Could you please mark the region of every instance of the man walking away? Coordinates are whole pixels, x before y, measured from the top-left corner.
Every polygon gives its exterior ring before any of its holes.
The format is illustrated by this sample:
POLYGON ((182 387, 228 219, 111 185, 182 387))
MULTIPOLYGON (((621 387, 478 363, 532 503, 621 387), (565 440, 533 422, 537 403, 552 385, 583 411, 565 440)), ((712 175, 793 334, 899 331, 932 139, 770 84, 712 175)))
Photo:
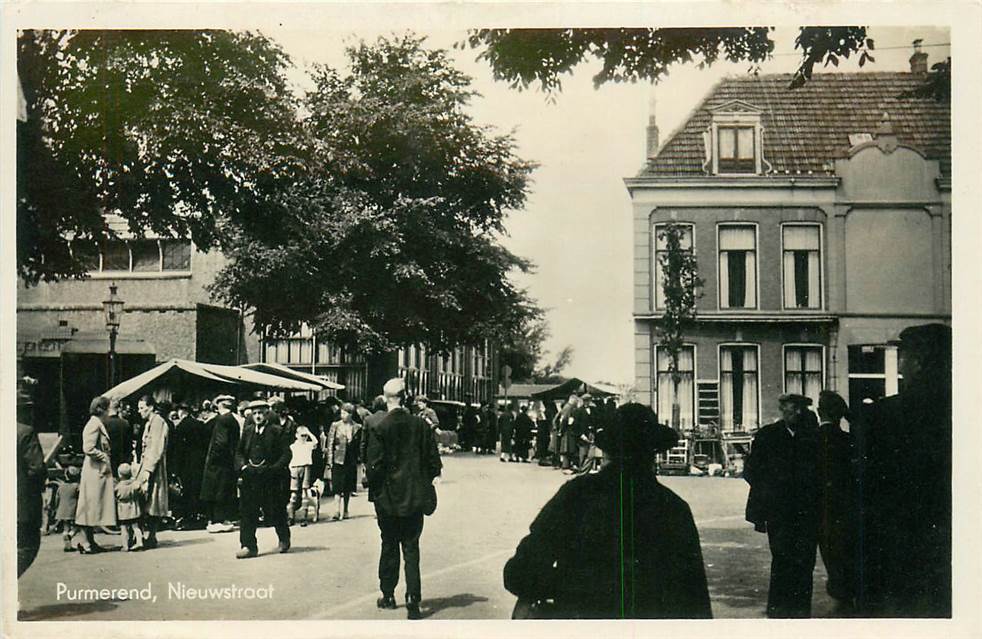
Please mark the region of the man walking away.
POLYGON ((818 476, 819 442, 817 419, 806 407, 812 402, 809 398, 794 393, 779 396, 779 408, 783 418, 760 429, 754 438, 751 451, 745 463, 744 478, 751 484, 745 515, 758 532, 767 532, 772 558, 767 608, 767 616, 771 618, 808 618, 811 613, 812 584, 818 538, 819 516, 819 485, 818 476))
POLYGON ((366 468, 369 479, 371 497, 374 501, 381 538, 381 551, 379 563, 379 577, 381 596, 376 603, 380 609, 392 609, 396 607, 394 592, 399 576, 400 547, 402 551, 405 566, 407 615, 409 619, 420 619, 421 596, 419 542, 423 527, 423 519, 434 480, 440 475, 442 466, 433 431, 422 419, 412 416, 402 405, 406 384, 399 378, 393 378, 382 387, 388 413, 373 429, 368 442, 366 468))
POLYGON ((274 526, 279 542, 277 551, 284 554, 290 549, 290 531, 287 521, 289 466, 291 456, 289 436, 276 421, 269 419, 269 404, 264 400, 257 400, 250 403, 253 421, 246 426, 236 452, 236 466, 240 479, 240 544, 242 548, 235 556, 241 559, 255 557, 258 553, 256 531, 260 509, 263 514, 264 520, 274 526))

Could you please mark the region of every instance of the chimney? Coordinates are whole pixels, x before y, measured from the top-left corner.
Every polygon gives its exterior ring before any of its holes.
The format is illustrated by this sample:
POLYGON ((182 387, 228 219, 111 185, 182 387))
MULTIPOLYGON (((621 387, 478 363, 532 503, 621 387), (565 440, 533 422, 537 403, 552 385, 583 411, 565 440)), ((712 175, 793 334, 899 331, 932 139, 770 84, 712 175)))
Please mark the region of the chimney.
POLYGON ((649 120, 647 128, 646 147, 646 157, 650 159, 656 156, 659 146, 659 131, 656 122, 656 99, 654 86, 651 87, 649 101, 649 120))
POLYGON ((929 55, 921 51, 921 47, 922 39, 917 39, 913 41, 914 54, 909 59, 911 73, 917 75, 926 75, 928 71, 927 59, 929 55))

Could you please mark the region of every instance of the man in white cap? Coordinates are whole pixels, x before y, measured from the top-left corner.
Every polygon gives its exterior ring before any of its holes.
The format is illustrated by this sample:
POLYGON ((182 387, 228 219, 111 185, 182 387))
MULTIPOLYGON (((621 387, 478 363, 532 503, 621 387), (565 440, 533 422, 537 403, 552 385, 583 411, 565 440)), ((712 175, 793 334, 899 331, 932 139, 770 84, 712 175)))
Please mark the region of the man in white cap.
POLYGON ((252 411, 252 422, 246 426, 236 452, 236 468, 238 472, 240 489, 240 541, 241 549, 235 556, 242 559, 258 556, 256 533, 260 509, 266 521, 274 526, 279 542, 277 550, 282 554, 290 549, 290 531, 287 519, 289 464, 291 459, 290 440, 280 425, 269 419, 269 403, 265 400, 255 400, 249 404, 252 411))
POLYGON ((381 551, 379 563, 379 578, 381 595, 376 604, 381 609, 396 609, 394 593, 399 577, 400 547, 402 551, 405 566, 407 615, 409 619, 420 619, 421 587, 419 561, 419 541, 423 527, 424 512, 432 512, 432 485, 441 472, 442 466, 433 430, 421 419, 410 414, 402 405, 406 386, 402 378, 388 380, 383 389, 387 412, 385 416, 372 431, 367 448, 366 468, 381 536, 381 551))

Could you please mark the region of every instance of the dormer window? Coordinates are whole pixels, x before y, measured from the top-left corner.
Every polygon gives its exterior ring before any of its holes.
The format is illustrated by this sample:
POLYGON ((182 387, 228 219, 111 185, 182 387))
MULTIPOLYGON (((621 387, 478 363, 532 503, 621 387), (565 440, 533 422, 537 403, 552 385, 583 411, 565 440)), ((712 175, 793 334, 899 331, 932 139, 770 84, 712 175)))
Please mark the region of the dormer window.
POLYGON ((764 172, 766 162, 762 157, 762 139, 761 110, 747 103, 737 100, 733 100, 722 105, 709 109, 712 117, 710 128, 706 133, 707 168, 714 174, 760 174, 764 172))

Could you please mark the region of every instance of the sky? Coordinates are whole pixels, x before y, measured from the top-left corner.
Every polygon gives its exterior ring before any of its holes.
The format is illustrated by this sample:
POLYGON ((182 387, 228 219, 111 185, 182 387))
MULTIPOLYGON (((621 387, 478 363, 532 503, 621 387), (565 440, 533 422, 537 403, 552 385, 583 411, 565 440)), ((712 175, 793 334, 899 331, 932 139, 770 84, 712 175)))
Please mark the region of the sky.
MULTIPOLYGON (((583 64, 563 81, 563 90, 551 102, 538 90, 518 91, 494 80, 487 63, 475 61, 478 51, 452 49, 467 33, 460 31, 416 31, 427 38, 427 46, 448 49, 458 69, 473 77, 473 87, 482 95, 469 106, 477 123, 492 125, 502 132, 514 131, 519 157, 539 162, 525 209, 509 214, 503 245, 538 265, 534 273, 512 276, 547 312, 551 336, 545 345, 552 360, 566 344, 574 348, 574 358, 564 374, 588 380, 630 384, 633 379, 632 256, 632 210, 622 179, 636 175, 645 160, 646 129, 652 108, 663 144, 717 81, 726 76, 747 74, 749 64, 718 63, 700 71, 694 64, 673 67, 667 77, 654 86, 646 83, 593 86, 592 78, 599 65, 583 64)), ((362 39, 369 41, 394 32, 293 30, 264 31, 288 52, 298 67, 292 78, 297 88, 307 88, 303 66, 318 62, 345 69, 344 46, 362 39)), ((950 38, 946 29, 930 27, 873 28, 867 34, 875 40, 874 63, 866 64, 865 71, 900 71, 909 69, 912 40, 922 38, 929 65, 950 56, 950 38)), ((795 71, 800 59, 794 48, 795 28, 779 27, 774 36, 776 46, 773 58, 761 66, 761 73, 783 73, 795 71)), ((861 71, 854 58, 839 65, 839 72, 861 71)))

